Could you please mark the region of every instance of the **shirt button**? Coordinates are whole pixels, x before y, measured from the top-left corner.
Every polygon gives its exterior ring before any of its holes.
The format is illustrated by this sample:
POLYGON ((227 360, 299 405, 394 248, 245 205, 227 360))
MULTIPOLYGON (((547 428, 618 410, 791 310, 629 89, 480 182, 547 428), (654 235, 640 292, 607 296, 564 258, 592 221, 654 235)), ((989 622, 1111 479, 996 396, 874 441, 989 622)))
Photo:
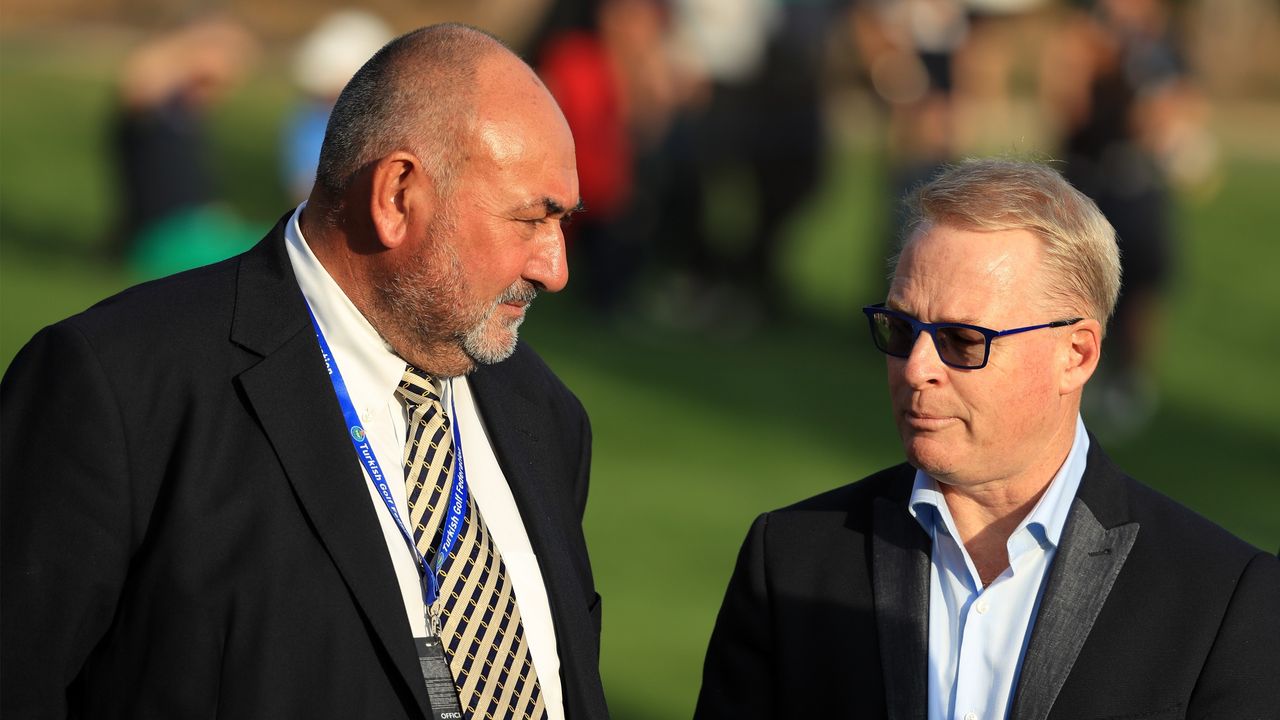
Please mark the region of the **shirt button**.
MULTIPOLYGON (((989 609, 989 603, 984 599, 979 599, 975 605, 975 609, 978 614, 986 614, 989 609)), ((970 713, 965 716, 965 720, 976 720, 976 715, 970 713)))
POLYGON ((964 720, 978 720, 978 716, 975 712, 970 712, 964 715, 964 720))

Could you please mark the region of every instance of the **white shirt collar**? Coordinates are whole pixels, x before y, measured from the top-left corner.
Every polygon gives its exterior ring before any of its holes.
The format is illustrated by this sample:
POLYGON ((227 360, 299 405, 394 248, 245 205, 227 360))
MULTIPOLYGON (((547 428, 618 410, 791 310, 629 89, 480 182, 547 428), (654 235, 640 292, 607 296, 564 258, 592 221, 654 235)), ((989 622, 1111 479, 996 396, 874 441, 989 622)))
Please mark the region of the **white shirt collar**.
POLYGON ((285 228, 286 248, 300 288, 330 347, 350 370, 343 369, 348 384, 369 384, 363 388, 351 387, 352 394, 363 395, 368 392, 367 397, 385 397, 393 394, 404 374, 406 362, 396 354, 351 301, 310 249, 300 229, 299 218, 306 205, 305 201, 295 211, 285 228))
MULTIPOLYGON (((1024 536, 1023 529, 1033 530, 1038 541, 1057 547, 1086 466, 1090 442, 1082 418, 1077 414, 1075 434, 1069 454, 1037 503, 1010 536, 1010 553, 1012 558, 1018 552, 1013 546, 1024 536)), ((948 507, 936 481, 921 470, 917 470, 909 502, 909 511, 932 537, 936 529, 944 529, 959 541, 948 507), (926 505, 933 512, 924 512, 926 505)))

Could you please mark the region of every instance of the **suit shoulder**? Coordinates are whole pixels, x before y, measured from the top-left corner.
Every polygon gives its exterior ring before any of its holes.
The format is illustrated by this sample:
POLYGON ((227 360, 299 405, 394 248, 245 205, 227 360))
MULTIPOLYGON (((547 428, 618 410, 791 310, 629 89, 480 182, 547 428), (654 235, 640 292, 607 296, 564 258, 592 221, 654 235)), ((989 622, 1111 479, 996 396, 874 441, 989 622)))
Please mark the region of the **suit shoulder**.
POLYGON ((194 330, 207 330, 209 324, 221 316, 229 323, 233 307, 238 261, 233 258, 222 262, 133 286, 103 300, 62 322, 75 328, 96 344, 116 338, 132 343, 149 339, 153 344, 152 350, 162 350, 165 345, 173 345, 194 330))
POLYGON ((1095 439, 1090 446, 1087 467, 1076 497, 1084 503, 1103 526, 1109 528, 1132 522, 1140 524, 1138 543, 1160 549, 1161 553, 1173 558, 1182 557, 1190 561, 1200 558, 1210 565, 1229 564, 1243 564, 1260 551, 1230 532, 1168 496, 1131 476, 1116 465, 1095 439))
POLYGON ((498 382, 517 386, 537 394, 545 394, 557 401, 566 402, 580 410, 582 406, 576 395, 572 392, 533 348, 521 339, 512 355, 501 363, 481 368, 477 371, 481 376, 489 377, 498 382))
POLYGON ((545 376, 555 378, 554 374, 543 358, 524 340, 519 340, 511 356, 493 367, 515 374, 527 375, 531 377, 545 376))
POLYGON ((842 528, 850 528, 863 533, 870 533, 874 507, 880 499, 902 505, 904 514, 915 471, 910 465, 904 463, 877 472, 860 480, 822 493, 764 514, 759 518, 758 523, 769 528, 770 534, 776 536, 797 534, 809 538, 842 528))
POLYGON ((827 491, 774 511, 773 515, 835 511, 849 511, 864 507, 870 508, 877 498, 906 503, 915 471, 909 464, 903 464, 884 469, 855 482, 827 491))
POLYGON ((36 371, 38 378, 47 376, 49 367, 62 367, 67 372, 78 372, 89 363, 98 367, 104 378, 112 378, 122 391, 136 392, 149 378, 185 376, 190 365, 207 362, 228 345, 235 293, 236 272, 234 259, 128 288, 77 314, 43 328, 24 345, 9 368, 37 365, 46 368, 26 367, 21 377, 36 371))
POLYGON ((1260 550, 1219 525, 1159 491, 1126 475, 1123 480, 1127 485, 1132 504, 1132 517, 1138 521, 1142 530, 1158 537, 1160 542, 1184 557, 1201 557, 1208 563, 1247 564, 1260 550))

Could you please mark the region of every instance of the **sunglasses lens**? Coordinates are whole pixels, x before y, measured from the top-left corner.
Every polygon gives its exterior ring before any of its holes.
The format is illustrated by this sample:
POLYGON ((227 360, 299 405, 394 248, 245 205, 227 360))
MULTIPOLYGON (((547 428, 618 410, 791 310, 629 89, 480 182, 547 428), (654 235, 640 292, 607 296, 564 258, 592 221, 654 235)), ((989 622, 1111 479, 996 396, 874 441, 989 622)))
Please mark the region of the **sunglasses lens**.
POLYGON ((987 345, 985 335, 970 328, 956 327, 940 327, 935 332, 935 344, 940 357, 947 363, 957 368, 975 368, 983 365, 985 358, 987 345))
POLYGON ((865 311, 870 321, 871 331, 875 345, 882 352, 894 357, 905 358, 910 356, 918 335, 917 328, 931 335, 939 358, 947 365, 961 369, 977 369, 985 366, 992 336, 1038 328, 1026 328, 1002 333, 969 326, 919 323, 906 316, 889 310, 867 307, 865 311))
POLYGON ((887 354, 904 358, 910 354, 913 338, 912 326, 907 321, 887 313, 875 313, 871 319, 873 338, 878 349, 887 354))

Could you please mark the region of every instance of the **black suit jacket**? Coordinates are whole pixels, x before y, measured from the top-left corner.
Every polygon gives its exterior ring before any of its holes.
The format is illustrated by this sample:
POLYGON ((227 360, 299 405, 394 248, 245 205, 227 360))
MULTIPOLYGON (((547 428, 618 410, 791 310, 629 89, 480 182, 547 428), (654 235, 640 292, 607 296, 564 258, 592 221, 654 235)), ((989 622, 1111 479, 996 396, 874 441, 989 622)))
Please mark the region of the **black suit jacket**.
MULTIPOLYGON (((1093 439, 1082 481, 1049 574, 1008 717, 1020 720, 1052 720, 1189 718, 1274 719, 1280 708, 1280 562, 1119 472, 1093 439)), ((915 469, 902 465, 757 519, 741 552, 708 648, 696 718, 884 718, 920 720, 927 716, 928 615, 931 541, 907 509, 915 469)))
MULTIPOLYGON (((282 222, 261 244, 238 258, 124 291, 84 313, 43 330, 18 355, 3 379, 2 439, 2 704, 5 718, 76 716, 100 718, 419 718, 430 710, 394 571, 284 246, 282 222)), ((598 672, 600 609, 581 528, 590 463, 590 429, 582 406, 529 348, 521 344, 510 360, 475 371, 470 384, 541 566, 555 626, 567 712, 572 719, 608 716, 598 672)))

